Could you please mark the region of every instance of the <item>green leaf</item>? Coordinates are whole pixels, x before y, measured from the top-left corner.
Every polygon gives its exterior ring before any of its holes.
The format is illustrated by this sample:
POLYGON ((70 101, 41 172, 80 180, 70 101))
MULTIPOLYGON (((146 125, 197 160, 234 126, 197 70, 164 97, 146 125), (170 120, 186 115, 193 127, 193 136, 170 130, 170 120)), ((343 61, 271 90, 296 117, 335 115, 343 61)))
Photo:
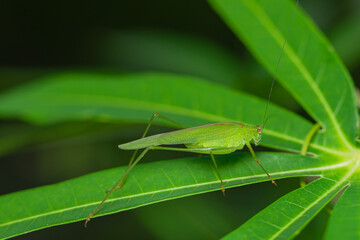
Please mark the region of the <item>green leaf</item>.
MULTIPOLYGON (((282 85, 289 90, 309 114, 324 127, 324 132, 315 138, 315 143, 324 142, 336 149, 352 150, 355 137, 356 123, 358 123, 353 84, 351 78, 329 43, 302 11, 298 9, 295 13, 293 24, 283 53, 277 76, 282 85)), ((287 0, 272 1, 264 0, 209 0, 213 7, 227 24, 255 56, 270 72, 274 72, 276 63, 280 54, 294 9, 294 4, 287 0)))
MULTIPOLYGON (((242 122, 250 124, 261 124, 263 117, 266 102, 248 94, 240 93, 222 86, 203 81, 197 78, 179 75, 155 73, 120 75, 101 75, 72 73, 45 78, 41 81, 17 88, 0 96, 0 116, 7 117, 15 117, 37 123, 47 124, 72 120, 88 120, 106 122, 117 122, 121 121, 134 122, 148 122, 153 113, 158 112, 186 126, 196 126, 213 122, 242 122)), ((270 112, 278 119, 288 119, 285 123, 281 121, 269 121, 264 132, 262 145, 293 151, 299 151, 307 134, 311 127, 311 123, 296 115, 273 105, 270 112)), ((312 145, 314 151, 337 152, 320 144, 312 145)))
MULTIPOLYGON (((47 227, 76 221, 83 220, 93 211, 103 198, 107 189, 111 188, 118 178, 124 172, 125 166, 114 169, 99 172, 56 184, 32 189, 6 195, 0 197, 0 238, 5 238, 47 227)), ((211 160, 207 157, 199 158, 178 159, 169 161, 161 161, 138 165, 130 174, 122 190, 114 192, 96 216, 99 216, 130 209, 162 201, 221 189, 221 185, 215 174, 211 160)), ((259 160, 274 178, 283 178, 291 176, 319 175, 337 168, 344 168, 347 164, 332 162, 326 162, 308 157, 290 154, 268 153, 258 153, 259 160)), ((267 176, 248 153, 216 156, 226 188, 268 180, 267 176)))
POLYGON ((347 177, 338 181, 328 178, 322 178, 307 185, 288 194, 269 206, 244 224, 239 228, 227 235, 222 239, 291 239, 334 197, 346 184, 347 177))
POLYGON ((352 180, 350 185, 341 196, 338 202, 336 203, 334 211, 330 219, 325 237, 325 239, 359 239, 360 237, 360 189, 359 178, 352 180))

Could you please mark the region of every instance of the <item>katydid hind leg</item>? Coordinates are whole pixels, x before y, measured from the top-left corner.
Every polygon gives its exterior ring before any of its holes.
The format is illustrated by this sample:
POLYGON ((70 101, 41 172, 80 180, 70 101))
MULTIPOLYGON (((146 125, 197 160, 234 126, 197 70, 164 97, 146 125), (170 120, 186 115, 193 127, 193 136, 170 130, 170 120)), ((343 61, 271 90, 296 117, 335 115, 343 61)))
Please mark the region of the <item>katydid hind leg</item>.
MULTIPOLYGON (((153 114, 148 123, 145 130, 140 139, 144 138, 146 135, 154 119, 160 115, 159 113, 154 113, 156 114, 153 114)), ((128 168, 126 169, 130 168, 134 161, 139 149, 135 149, 133 153, 131 158, 128 164, 128 168)), ((124 179, 119 183, 119 185, 115 187, 115 190, 121 188, 125 182, 126 178, 122 178, 124 179)), ((106 193, 112 192, 114 188, 113 188, 106 190, 106 193)))
MULTIPOLYGON (((157 118, 157 117, 172 123, 176 125, 181 128, 186 128, 186 127, 170 119, 159 113, 154 113, 150 119, 145 129, 145 130, 140 139, 145 138, 151 126, 154 119, 157 118)), ((139 149, 136 149, 133 154, 129 162, 128 167, 128 168, 133 164, 133 160, 134 161, 139 149)), ((114 189, 120 189, 123 185, 125 182, 126 178, 122 179, 124 180, 114 189)), ((111 189, 110 189, 105 192, 107 193, 113 190, 111 189)))
POLYGON ((253 150, 250 143, 246 142, 246 144, 251 154, 256 162, 263 170, 267 175, 268 177, 275 186, 277 186, 276 182, 274 181, 265 169, 260 163, 257 158, 254 151, 253 150))
MULTIPOLYGON (((176 125, 181 128, 186 128, 186 127, 177 122, 172 120, 157 112, 155 113, 154 113, 150 119, 142 136, 140 139, 145 138, 146 135, 151 126, 154 119, 156 118, 160 118, 169 122, 174 123, 172 124, 176 125)), ((134 160, 136 155, 138 151, 138 149, 136 149, 133 154, 129 163, 128 166, 130 166, 134 160)))
POLYGON ((122 184, 125 180, 127 176, 132 169, 145 155, 151 148, 151 147, 144 149, 143 151, 136 159, 132 164, 133 165, 128 166, 126 170, 121 177, 110 190, 109 190, 104 198, 92 213, 88 215, 88 216, 85 222, 84 226, 87 227, 87 223, 90 221, 91 217, 95 216, 98 211, 113 191, 114 192, 117 188, 118 190, 118 186, 122 186, 122 184))
POLYGON ((168 118, 165 116, 157 112, 158 113, 153 114, 153 118, 157 117, 169 122, 177 126, 182 129, 188 128, 188 127, 181 124, 169 118, 168 118))
POLYGON ((219 171, 217 165, 215 158, 212 152, 210 150, 210 155, 212 160, 215 167, 216 172, 217 176, 219 179, 221 183, 222 187, 221 192, 222 190, 222 192, 225 197, 225 189, 223 181, 219 171))

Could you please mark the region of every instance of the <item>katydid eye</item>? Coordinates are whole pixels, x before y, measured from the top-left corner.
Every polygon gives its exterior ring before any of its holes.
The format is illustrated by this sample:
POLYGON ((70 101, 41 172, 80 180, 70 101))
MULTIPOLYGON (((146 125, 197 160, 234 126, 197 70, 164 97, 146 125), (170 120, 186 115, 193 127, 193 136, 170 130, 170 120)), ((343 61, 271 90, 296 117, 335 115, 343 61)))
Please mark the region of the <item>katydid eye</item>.
POLYGON ((257 129, 257 132, 260 133, 261 131, 261 129, 257 129))

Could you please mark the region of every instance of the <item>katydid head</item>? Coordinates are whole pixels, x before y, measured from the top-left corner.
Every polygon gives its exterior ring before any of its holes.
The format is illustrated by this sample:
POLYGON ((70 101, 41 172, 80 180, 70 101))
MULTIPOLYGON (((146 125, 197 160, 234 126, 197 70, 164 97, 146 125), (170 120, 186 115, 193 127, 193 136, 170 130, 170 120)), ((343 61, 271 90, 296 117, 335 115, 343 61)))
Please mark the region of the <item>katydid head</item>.
POLYGON ((262 136, 262 132, 263 126, 257 125, 255 131, 253 138, 254 144, 257 145, 259 144, 262 136))

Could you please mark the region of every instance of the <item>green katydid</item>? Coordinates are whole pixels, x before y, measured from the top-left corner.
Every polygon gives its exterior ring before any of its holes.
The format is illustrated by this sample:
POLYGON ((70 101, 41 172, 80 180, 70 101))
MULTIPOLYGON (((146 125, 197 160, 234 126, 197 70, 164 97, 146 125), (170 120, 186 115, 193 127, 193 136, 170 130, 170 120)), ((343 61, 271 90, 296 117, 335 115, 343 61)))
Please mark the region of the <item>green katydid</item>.
POLYGON ((195 127, 187 128, 176 122, 156 112, 151 118, 141 138, 137 140, 119 145, 118 147, 123 150, 135 150, 133 154, 126 170, 113 187, 109 190, 104 198, 94 211, 88 216, 85 222, 85 228, 90 220, 95 215, 106 200, 110 195, 114 191, 121 188, 125 182, 127 176, 134 167, 145 155, 150 150, 164 150, 188 152, 204 154, 209 154, 213 162, 217 176, 221 184, 221 188, 223 195, 225 192, 225 187, 216 163, 214 155, 231 153, 237 150, 241 150, 246 145, 257 164, 261 167, 274 185, 278 186, 258 160, 251 146, 251 140, 255 145, 259 144, 266 121, 266 116, 272 91, 280 61, 287 39, 288 35, 298 4, 298 0, 296 4, 279 57, 275 70, 264 114, 262 125, 250 125, 242 123, 231 122, 217 123, 195 127), (153 121, 157 116, 176 125, 184 129, 145 137, 153 121), (180 148, 165 146, 161 145, 181 145, 182 143, 187 148, 180 148), (139 149, 144 149, 141 154, 137 157, 136 156, 139 149))

